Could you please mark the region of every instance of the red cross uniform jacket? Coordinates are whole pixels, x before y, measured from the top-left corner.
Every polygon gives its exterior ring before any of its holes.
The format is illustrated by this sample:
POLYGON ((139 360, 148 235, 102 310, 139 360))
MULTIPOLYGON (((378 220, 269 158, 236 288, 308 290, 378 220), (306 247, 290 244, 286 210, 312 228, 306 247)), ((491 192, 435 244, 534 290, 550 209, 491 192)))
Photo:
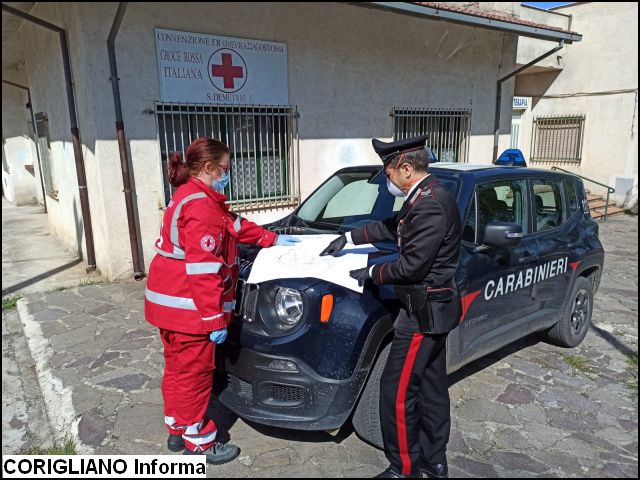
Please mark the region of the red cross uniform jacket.
POLYGON ((189 334, 204 334, 226 327, 233 315, 235 291, 239 273, 237 243, 245 243, 267 247, 273 245, 277 239, 277 235, 229 211, 225 203, 226 197, 192 176, 188 181, 177 189, 164 213, 160 237, 156 244, 157 254, 151 263, 145 296, 145 314, 147 321, 159 328, 189 334))

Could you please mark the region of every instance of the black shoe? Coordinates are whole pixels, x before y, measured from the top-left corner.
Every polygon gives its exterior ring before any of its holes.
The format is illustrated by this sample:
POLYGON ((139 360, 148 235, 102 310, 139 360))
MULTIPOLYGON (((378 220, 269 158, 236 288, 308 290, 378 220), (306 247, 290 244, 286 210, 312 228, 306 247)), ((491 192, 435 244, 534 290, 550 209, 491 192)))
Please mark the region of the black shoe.
POLYGON ((386 469, 386 470, 379 474, 375 477, 373 478, 421 478, 420 474, 403 475, 393 470, 391 466, 386 469))
POLYGON ((178 452, 184 450, 185 446, 184 440, 181 435, 169 435, 167 442, 167 447, 170 451, 174 452, 178 452))
POLYGON ((230 443, 219 443, 217 442, 208 449, 201 452, 197 452, 185 449, 183 453, 185 455, 206 455, 206 462, 213 465, 218 465, 227 463, 237 458, 240 452, 240 448, 230 443))
POLYGON ((427 475, 428 478, 448 478, 448 467, 446 463, 442 464, 436 463, 422 463, 421 466, 422 472, 427 475))

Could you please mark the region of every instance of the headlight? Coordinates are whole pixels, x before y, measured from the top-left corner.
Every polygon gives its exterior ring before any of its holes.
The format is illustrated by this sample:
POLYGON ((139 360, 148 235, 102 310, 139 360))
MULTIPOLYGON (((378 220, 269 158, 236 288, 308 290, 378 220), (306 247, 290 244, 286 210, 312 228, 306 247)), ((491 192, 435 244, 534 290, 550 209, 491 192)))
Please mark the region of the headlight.
POLYGON ((275 302, 276 313, 281 323, 278 327, 286 330, 295 326, 302 318, 304 309, 302 295, 298 290, 280 287, 276 293, 275 302))

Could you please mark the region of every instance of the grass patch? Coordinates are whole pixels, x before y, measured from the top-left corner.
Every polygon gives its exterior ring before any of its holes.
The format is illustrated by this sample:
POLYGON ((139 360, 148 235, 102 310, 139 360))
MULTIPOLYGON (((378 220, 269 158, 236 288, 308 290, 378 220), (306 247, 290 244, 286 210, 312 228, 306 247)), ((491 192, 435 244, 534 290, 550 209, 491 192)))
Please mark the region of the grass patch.
POLYGON ((2 300, 2 311, 7 311, 15 309, 17 305, 17 301, 21 298, 22 298, 22 295, 16 295, 14 296, 8 297, 2 300))
POLYGON ((95 285, 103 283, 102 280, 90 279, 84 279, 86 280, 82 280, 77 286, 80 287, 84 286, 95 285))
POLYGON ((588 362, 588 359, 579 356, 562 354, 563 358, 565 362, 575 370, 584 373, 588 372, 590 370, 586 366, 588 362))
POLYGON ((26 449, 19 454, 24 455, 76 455, 75 442, 72 440, 67 440, 63 446, 60 446, 56 444, 54 446, 47 448, 41 448, 37 447, 29 449, 26 449))
POLYGON ((636 377, 631 379, 627 380, 626 385, 633 393, 636 400, 637 400, 638 396, 638 378, 636 377))
POLYGON ((631 370, 637 371, 638 367, 638 356, 635 352, 634 354, 630 354, 626 355, 626 359, 628 367, 627 368, 631 370))
POLYGON ((626 355, 627 370, 635 376, 627 381, 626 385, 632 392, 636 401, 638 397, 638 357, 637 353, 635 353, 626 355))
POLYGON ((62 291, 78 287, 100 284, 104 282, 102 280, 94 279, 84 279, 78 283, 74 285, 64 286, 56 288, 55 291, 59 292, 62 291))

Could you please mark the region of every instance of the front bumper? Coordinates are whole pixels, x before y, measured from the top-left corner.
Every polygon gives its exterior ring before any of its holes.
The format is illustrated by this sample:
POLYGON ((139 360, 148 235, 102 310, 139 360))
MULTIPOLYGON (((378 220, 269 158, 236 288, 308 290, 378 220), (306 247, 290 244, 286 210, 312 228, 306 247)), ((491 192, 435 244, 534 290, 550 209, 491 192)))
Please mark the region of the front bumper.
POLYGON ((224 353, 224 369, 228 375, 228 383, 219 396, 221 402, 239 416, 246 420, 277 427, 305 430, 332 430, 341 427, 351 413, 368 373, 368 368, 357 368, 351 377, 344 380, 335 380, 320 376, 298 359, 265 354, 246 348, 238 348, 230 344, 224 353), (285 371, 272 368, 268 365, 274 360, 282 360, 294 362, 298 371, 285 371))

